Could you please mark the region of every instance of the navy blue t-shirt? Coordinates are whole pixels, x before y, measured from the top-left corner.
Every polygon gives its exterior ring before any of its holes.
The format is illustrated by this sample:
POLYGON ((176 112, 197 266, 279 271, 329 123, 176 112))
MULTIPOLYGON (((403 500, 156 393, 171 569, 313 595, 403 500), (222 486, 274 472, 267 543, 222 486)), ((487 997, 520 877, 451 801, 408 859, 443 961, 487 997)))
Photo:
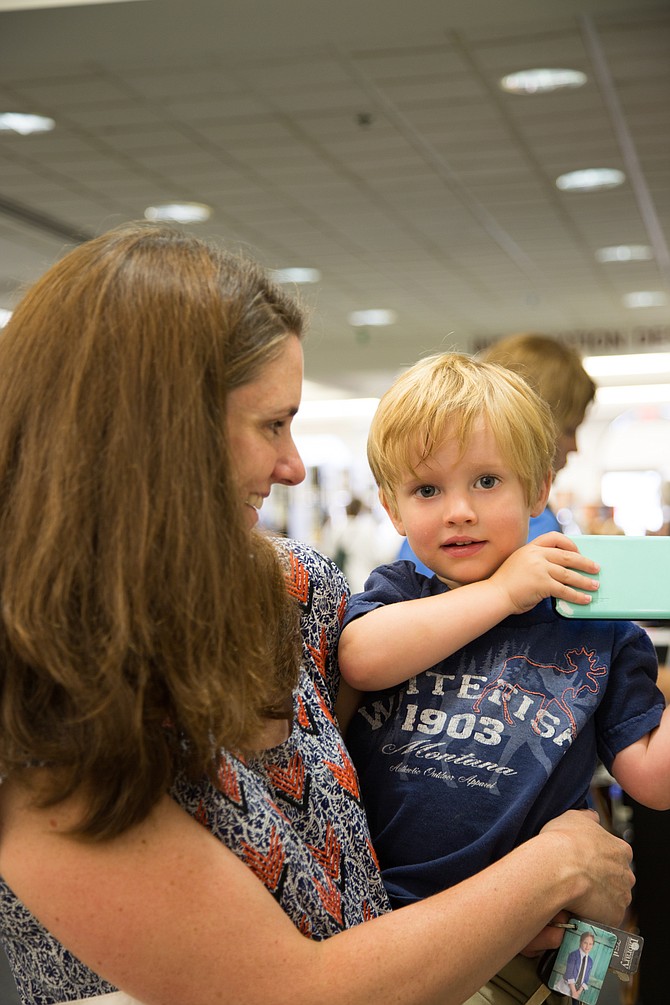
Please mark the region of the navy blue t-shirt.
MULTIPOLYGON (((658 726, 666 703, 656 686, 657 660, 648 634, 632 622, 560 619, 547 599, 525 614, 511 616, 440 663, 395 687, 368 694, 348 729, 347 744, 359 774, 363 799, 385 884, 395 906, 423 898, 473 875, 537 832, 548 821, 569 808, 583 808, 598 757, 609 770, 616 754, 658 726)), ((343 624, 379 606, 448 591, 438 577, 426 578, 410 562, 399 561, 373 571, 363 592, 352 597, 343 624)))

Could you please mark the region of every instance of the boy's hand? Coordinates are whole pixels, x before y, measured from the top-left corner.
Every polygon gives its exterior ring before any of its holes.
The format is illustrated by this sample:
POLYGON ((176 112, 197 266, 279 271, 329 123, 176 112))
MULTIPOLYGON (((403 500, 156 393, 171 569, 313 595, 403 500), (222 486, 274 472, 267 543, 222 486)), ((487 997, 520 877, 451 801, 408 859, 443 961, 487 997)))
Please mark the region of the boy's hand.
POLYGON ((513 553, 492 576, 490 581, 503 591, 509 599, 513 613, 520 613, 530 610, 543 599, 553 597, 581 605, 588 605, 592 598, 579 590, 596 591, 599 587, 599 581, 590 577, 601 569, 594 561, 580 554, 575 542, 559 532, 551 532, 540 536, 513 553))

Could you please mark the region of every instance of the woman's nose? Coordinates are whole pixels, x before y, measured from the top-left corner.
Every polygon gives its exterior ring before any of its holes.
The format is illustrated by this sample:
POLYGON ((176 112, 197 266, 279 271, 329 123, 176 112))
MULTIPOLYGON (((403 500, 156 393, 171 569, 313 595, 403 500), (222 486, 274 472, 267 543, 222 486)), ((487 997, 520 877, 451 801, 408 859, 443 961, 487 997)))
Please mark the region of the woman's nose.
POLYGON ((275 470, 276 479, 279 483, 287 485, 296 485, 300 483, 305 479, 306 473, 304 464, 295 444, 291 438, 289 449, 279 458, 275 470))

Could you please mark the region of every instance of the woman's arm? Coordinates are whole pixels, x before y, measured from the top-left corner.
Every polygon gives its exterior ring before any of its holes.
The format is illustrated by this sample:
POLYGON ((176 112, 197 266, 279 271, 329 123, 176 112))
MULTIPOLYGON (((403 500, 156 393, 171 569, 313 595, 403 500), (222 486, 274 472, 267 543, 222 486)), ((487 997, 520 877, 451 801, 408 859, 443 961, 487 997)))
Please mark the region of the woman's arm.
POLYGON ((346 736, 346 733, 351 720, 360 706, 364 697, 362 692, 351 687, 346 680, 342 678, 335 707, 336 716, 342 736, 346 736))
POLYGON ((303 937, 251 871, 167 796, 142 825, 109 842, 85 843, 64 833, 76 814, 76 805, 39 811, 28 807, 24 793, 11 783, 0 787, 0 873, 26 905, 64 945, 104 978, 148 1005, 226 1005, 243 1001, 249 1005, 313 1005, 315 1000, 327 1005, 366 1005, 373 999, 398 1001, 406 1005, 458 1005, 532 938, 563 907, 607 923, 618 923, 631 896, 630 848, 600 828, 591 812, 570 812, 548 825, 545 830, 483 873, 443 893, 320 942, 303 937))

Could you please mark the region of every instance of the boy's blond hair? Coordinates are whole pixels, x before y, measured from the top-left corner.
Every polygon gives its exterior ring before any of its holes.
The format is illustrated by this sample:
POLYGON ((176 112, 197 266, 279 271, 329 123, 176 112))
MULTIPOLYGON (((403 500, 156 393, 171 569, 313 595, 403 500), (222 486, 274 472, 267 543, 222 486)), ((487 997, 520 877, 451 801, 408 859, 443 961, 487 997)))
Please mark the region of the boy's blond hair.
POLYGON ((428 458, 447 435, 456 437, 462 453, 466 449, 476 421, 484 416, 506 462, 520 479, 529 505, 534 504, 551 472, 557 434, 550 408, 519 375, 498 365, 486 363, 457 352, 425 357, 400 376, 383 396, 372 421, 368 438, 368 460, 384 502, 393 512, 397 512, 396 489, 402 479, 413 473, 420 462, 428 458))

